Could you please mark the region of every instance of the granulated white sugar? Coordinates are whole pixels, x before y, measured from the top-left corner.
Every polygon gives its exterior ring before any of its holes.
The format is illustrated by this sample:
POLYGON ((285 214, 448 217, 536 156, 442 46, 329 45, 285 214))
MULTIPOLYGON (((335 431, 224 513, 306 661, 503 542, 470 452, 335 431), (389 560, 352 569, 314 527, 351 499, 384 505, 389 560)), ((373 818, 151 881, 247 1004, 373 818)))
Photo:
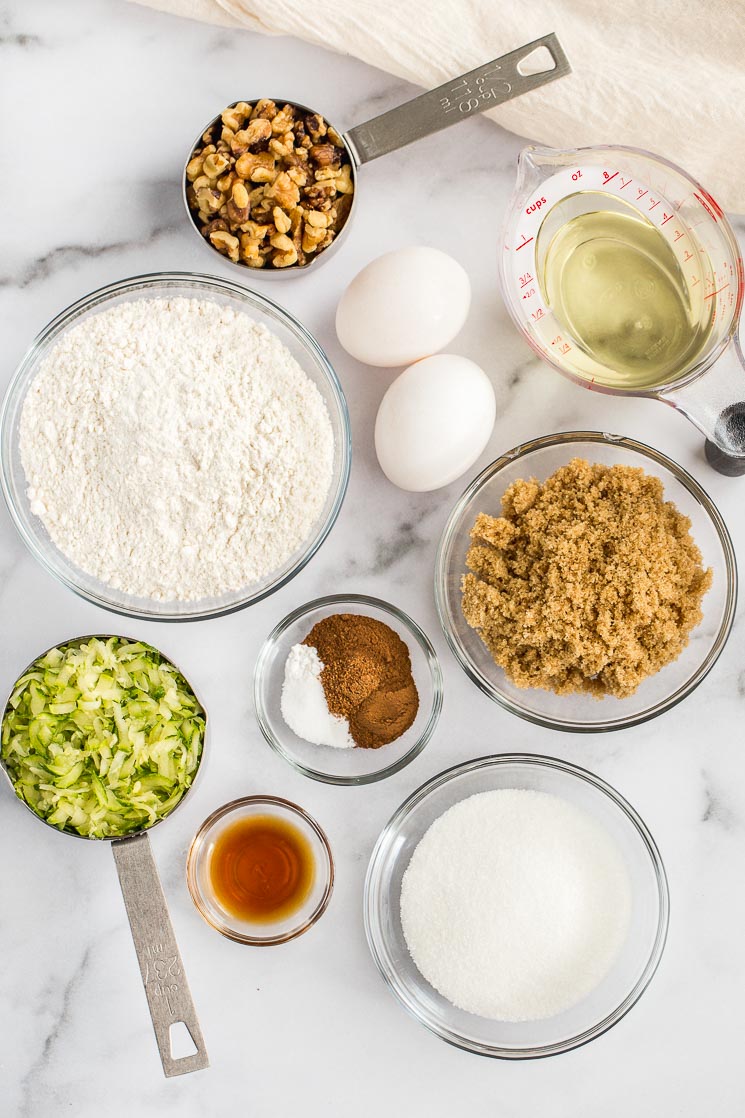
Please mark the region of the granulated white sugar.
POLYGON ((627 935, 631 908, 631 890, 626 866, 616 843, 604 829, 584 811, 554 795, 525 789, 501 789, 474 795, 452 806, 430 826, 415 850, 403 878, 400 904, 403 932, 413 960, 423 977, 456 1007, 489 1018, 512 1022, 548 1018, 574 1005, 599 984, 608 973, 627 935))
POLYGON ((215 597, 248 587, 281 568, 311 535, 323 510, 331 484, 334 449, 332 424, 321 393, 279 338, 247 315, 208 299, 176 298, 128 300, 83 320, 62 334, 29 387, 20 421, 20 449, 32 512, 39 516, 56 546, 81 569, 122 592, 158 600, 192 600, 215 597))

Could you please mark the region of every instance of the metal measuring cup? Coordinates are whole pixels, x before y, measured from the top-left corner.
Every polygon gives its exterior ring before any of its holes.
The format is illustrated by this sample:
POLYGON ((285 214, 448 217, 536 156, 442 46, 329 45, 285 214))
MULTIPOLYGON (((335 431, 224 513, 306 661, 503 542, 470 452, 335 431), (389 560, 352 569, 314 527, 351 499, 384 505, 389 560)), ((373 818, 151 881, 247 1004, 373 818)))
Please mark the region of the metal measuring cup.
MULTIPOLYGON (((330 257, 349 230, 358 194, 358 171, 363 164, 448 127, 468 117, 497 106, 570 73, 571 67, 555 34, 551 33, 479 67, 345 132, 335 129, 342 140, 354 187, 349 214, 328 248, 307 256, 306 263, 280 267, 249 268, 246 264, 225 259, 227 263, 263 277, 282 277, 290 273, 304 272, 330 257), (552 67, 529 73, 529 58, 544 47, 551 57, 552 67)), ((202 242, 213 253, 218 251, 204 238, 188 202, 186 169, 204 134, 220 123, 222 113, 202 128, 190 148, 182 176, 182 196, 190 223, 202 242)), ((318 111, 299 103, 280 98, 271 98, 279 105, 289 104, 304 115, 312 115, 318 111)), ((324 115, 324 119, 331 128, 335 126, 324 115)))
MULTIPOLYGON (((153 855, 147 832, 163 819, 147 828, 119 837, 91 841, 110 841, 116 866, 165 1077, 172 1077, 209 1067, 209 1061, 153 855), (191 1054, 177 1059, 172 1055, 170 1029, 177 1022, 185 1025, 197 1050, 191 1054)), ((14 793, 35 818, 58 833, 81 839, 90 838, 73 831, 61 831, 41 817, 18 795, 4 761, 0 756, 0 766, 14 793)), ((18 678, 30 670, 34 662, 55 648, 77 646, 91 639, 109 640, 112 635, 91 634, 55 644, 29 664, 18 678)), ((163 818, 167 818, 177 810, 191 792, 201 769, 206 745, 207 714, 200 701, 205 719, 205 739, 194 779, 180 801, 163 818)), ((165 662, 180 670, 170 659, 159 652, 165 662)), ((3 721, 8 708, 12 689, 3 709, 3 721)))

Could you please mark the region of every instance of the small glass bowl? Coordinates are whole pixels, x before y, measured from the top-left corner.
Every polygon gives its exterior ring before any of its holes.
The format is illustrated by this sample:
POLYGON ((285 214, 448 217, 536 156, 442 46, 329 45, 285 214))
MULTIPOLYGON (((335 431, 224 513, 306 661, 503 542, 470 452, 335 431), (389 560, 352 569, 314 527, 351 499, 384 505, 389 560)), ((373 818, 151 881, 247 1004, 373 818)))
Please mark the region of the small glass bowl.
POLYGON ((205 820, 195 835, 188 852, 186 870, 187 884, 196 908, 208 924, 226 937, 241 943, 257 946, 268 946, 284 943, 301 935, 319 920, 328 906, 334 883, 334 864, 328 839, 318 823, 298 805, 281 798, 270 796, 252 796, 234 800, 220 807, 205 820), (298 829, 309 842, 314 859, 315 871, 313 883, 307 899, 297 911, 275 923, 261 924, 242 920, 219 905, 212 892, 209 873, 211 856, 219 834, 238 820, 257 815, 269 815, 284 819, 298 829))
POLYGON ((102 607, 127 616, 160 621, 192 621, 220 616, 241 609, 266 597, 294 577, 316 553, 333 526, 345 496, 351 464, 351 432, 346 400, 333 368, 315 339, 293 316, 271 300, 232 281, 203 274, 171 272, 139 276, 117 282, 79 300, 52 320, 32 343, 15 374, 5 398, 0 422, 1 486, 12 517, 25 545, 44 568, 77 594, 102 607), (117 304, 139 299, 165 299, 177 296, 203 298, 246 313, 255 321, 267 326, 286 346, 321 393, 330 417, 334 439, 333 475, 326 502, 310 537, 276 570, 258 582, 217 597, 191 602, 162 602, 121 592, 78 568, 55 546, 40 519, 31 512, 26 479, 19 452, 19 426, 24 400, 42 362, 66 331, 83 319, 117 304))
POLYGON ((669 915, 668 885, 660 854, 649 831, 631 805, 603 780, 586 770, 554 758, 521 754, 480 758, 442 772, 413 793, 395 813, 379 837, 368 868, 364 894, 364 920, 369 947, 382 976, 404 1008, 430 1030, 454 1046, 482 1055, 510 1059, 528 1059, 558 1054, 587 1043, 608 1030, 628 1012, 648 986, 658 966, 666 940, 669 915), (556 795, 589 814, 614 840, 626 864, 631 888, 631 916, 627 938, 605 979, 576 1005, 551 1017, 531 1022, 509 1022, 490 1019, 456 1008, 425 981, 412 960, 402 930, 400 915, 401 882, 415 849, 432 823, 454 804, 474 794, 504 788, 532 789, 556 795))
POLYGON ((616 730, 642 723, 673 707, 698 686, 713 667, 727 642, 734 619, 737 600, 737 564, 730 535, 718 509, 697 481, 663 453, 631 439, 605 433, 580 431, 551 435, 525 443, 499 458, 474 479, 456 504, 445 527, 438 550, 435 569, 435 598, 439 617, 448 644, 466 674, 488 696, 514 714, 547 728, 575 732, 598 732, 616 730), (466 572, 465 557, 471 542, 469 533, 479 512, 500 516, 503 492, 518 478, 544 480, 576 456, 594 463, 640 467, 663 480, 665 498, 691 519, 691 534, 702 553, 704 566, 713 569, 713 584, 702 601, 703 619, 678 659, 644 681, 633 695, 622 700, 611 696, 599 699, 587 694, 558 695, 538 688, 519 689, 494 662, 478 635, 466 622, 461 609, 461 577, 466 572))
POLYGON ((259 653, 254 674, 254 699, 257 718, 266 741, 298 771, 311 778, 335 785, 362 785, 379 780, 401 770, 421 752, 431 737, 441 711, 443 694, 441 669, 433 646, 421 628, 401 610, 379 599, 362 595, 331 595, 310 602, 298 608, 281 621, 268 636, 259 653), (280 704, 286 659, 292 646, 303 641, 315 624, 324 618, 340 613, 350 613, 370 616, 386 624, 398 634, 409 649, 414 680, 419 694, 419 709, 413 725, 396 740, 379 748, 339 748, 317 745, 299 738, 286 724, 281 713, 280 704))

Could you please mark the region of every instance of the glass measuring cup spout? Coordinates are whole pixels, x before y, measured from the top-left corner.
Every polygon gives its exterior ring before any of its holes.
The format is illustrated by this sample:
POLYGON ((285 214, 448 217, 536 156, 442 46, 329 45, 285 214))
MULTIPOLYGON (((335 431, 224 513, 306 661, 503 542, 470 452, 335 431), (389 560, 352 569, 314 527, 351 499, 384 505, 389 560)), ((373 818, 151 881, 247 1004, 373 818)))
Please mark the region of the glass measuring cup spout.
POLYGON ((561 151, 530 145, 519 156, 516 184, 505 225, 499 265, 503 295, 512 319, 537 353, 566 377, 583 386, 608 395, 630 395, 660 400, 682 412, 706 437, 708 462, 723 474, 745 474, 745 368, 737 333, 743 301, 743 264, 732 227, 713 197, 684 171, 663 158, 635 148, 597 147, 561 151))

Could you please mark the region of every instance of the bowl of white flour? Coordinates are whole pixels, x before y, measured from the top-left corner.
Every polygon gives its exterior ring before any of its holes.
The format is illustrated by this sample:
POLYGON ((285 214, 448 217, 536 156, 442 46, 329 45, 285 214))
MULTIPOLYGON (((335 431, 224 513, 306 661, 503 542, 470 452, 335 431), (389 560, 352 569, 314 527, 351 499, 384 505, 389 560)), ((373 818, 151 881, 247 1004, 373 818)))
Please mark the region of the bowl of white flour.
POLYGON ((537 1058, 567 1051, 600 1036, 623 1017, 646 989, 658 966, 666 939, 669 905, 665 871, 654 840, 633 807, 601 779, 586 770, 553 758, 523 754, 506 754, 474 760, 442 772, 409 796, 385 827, 373 852, 366 880, 364 910, 367 938, 374 960, 394 995, 413 1016, 447 1042, 478 1054, 509 1059, 537 1058))
POLYGON ((164 273, 128 279, 88 295, 55 318, 32 344, 7 391, 0 428, 3 493, 21 536, 41 565, 82 596, 116 612, 147 619, 192 620, 216 616, 250 605, 283 585, 309 561, 330 531, 344 498, 352 459, 348 409, 340 384, 322 349, 300 323, 271 300, 230 281, 204 275, 164 273))

